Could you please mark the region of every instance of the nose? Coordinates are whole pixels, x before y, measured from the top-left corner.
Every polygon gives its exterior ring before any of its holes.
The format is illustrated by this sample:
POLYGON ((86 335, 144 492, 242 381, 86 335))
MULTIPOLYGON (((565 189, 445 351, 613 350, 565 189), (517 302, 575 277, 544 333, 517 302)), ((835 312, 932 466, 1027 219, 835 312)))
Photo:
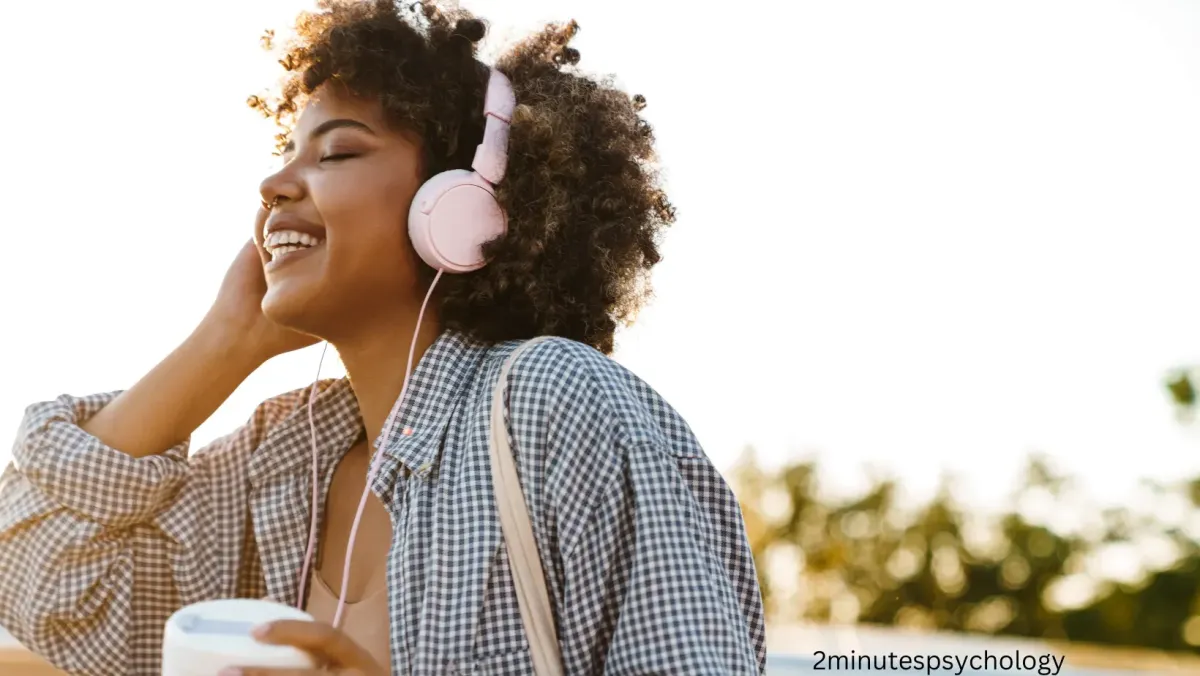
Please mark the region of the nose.
POLYGON ((304 195, 304 189, 302 183, 289 171, 290 167, 286 166, 265 178, 260 184, 259 190, 264 210, 268 211, 285 202, 299 201, 304 195))

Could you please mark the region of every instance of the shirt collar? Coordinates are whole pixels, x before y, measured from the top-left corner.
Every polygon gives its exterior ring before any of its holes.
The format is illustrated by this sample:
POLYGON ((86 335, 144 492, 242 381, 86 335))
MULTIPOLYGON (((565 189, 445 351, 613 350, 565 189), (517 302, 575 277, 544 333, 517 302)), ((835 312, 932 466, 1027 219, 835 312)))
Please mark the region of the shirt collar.
MULTIPOLYGON (((382 493, 400 465, 421 476, 436 468, 443 440, 453 412, 465 394, 470 380, 477 372, 487 351, 487 345, 456 332, 448 331, 442 333, 420 359, 410 379, 407 396, 388 439, 381 434, 375 445, 384 455, 377 482, 377 491, 382 493)), ((250 482, 259 486, 275 475, 311 472, 312 448, 308 419, 307 392, 302 393, 303 400, 278 424, 271 429, 257 451, 251 457, 248 470, 250 482)), ((343 379, 320 382, 313 404, 313 415, 322 474, 345 453, 362 432, 361 414, 350 381, 343 379)))
POLYGON ((398 413, 398 421, 384 425, 385 432, 381 434, 376 444, 386 458, 404 465, 410 472, 421 475, 435 469, 440 459, 440 451, 453 413, 465 395, 487 352, 487 345, 458 332, 448 331, 442 334, 424 354, 410 378, 406 399, 398 413), (384 438, 388 429, 393 430, 388 438, 384 438))
MULTIPOLYGON (((312 460, 312 439, 309 428, 308 411, 309 388, 294 393, 299 401, 283 420, 271 427, 249 460, 248 477, 253 485, 262 485, 275 476, 310 472, 312 460)), ((340 459, 361 433, 362 425, 357 400, 347 378, 318 382, 312 408, 317 450, 321 465, 326 467, 340 459)), ((268 408, 276 402, 269 402, 263 406, 268 408)))

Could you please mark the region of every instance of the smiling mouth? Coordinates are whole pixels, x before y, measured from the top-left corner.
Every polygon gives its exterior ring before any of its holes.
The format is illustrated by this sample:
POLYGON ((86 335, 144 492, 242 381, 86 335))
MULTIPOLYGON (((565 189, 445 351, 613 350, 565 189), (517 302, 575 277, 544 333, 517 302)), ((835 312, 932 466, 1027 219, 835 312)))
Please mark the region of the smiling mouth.
POLYGON ((324 240, 306 233, 290 230, 277 230, 267 235, 264 242, 264 248, 270 257, 271 261, 276 261, 292 253, 317 247, 323 244, 324 240))

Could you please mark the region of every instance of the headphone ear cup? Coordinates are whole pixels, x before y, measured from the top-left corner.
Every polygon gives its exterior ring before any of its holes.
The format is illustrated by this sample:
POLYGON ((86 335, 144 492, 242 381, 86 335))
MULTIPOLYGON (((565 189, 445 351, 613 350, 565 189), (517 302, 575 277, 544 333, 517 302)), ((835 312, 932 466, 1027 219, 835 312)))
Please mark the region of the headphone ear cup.
POLYGON ((451 170, 434 176, 417 191, 410 209, 408 227, 411 241, 420 258, 432 268, 454 273, 469 272, 483 267, 486 263, 482 250, 484 244, 505 234, 507 227, 507 217, 496 199, 493 187, 475 172, 464 170, 451 170))

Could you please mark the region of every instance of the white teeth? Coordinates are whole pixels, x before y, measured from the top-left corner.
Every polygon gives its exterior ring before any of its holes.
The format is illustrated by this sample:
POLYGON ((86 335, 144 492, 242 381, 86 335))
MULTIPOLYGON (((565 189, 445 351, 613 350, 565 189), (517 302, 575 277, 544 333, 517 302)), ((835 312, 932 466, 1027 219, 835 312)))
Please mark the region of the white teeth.
POLYGON ((324 240, 302 232, 287 230, 279 230, 271 233, 266 237, 265 244, 268 248, 281 245, 294 244, 298 244, 306 246, 316 246, 324 240))
POLYGON ((302 232, 287 230, 278 230, 266 235, 264 246, 273 259, 295 251, 317 246, 323 243, 324 240, 302 232))

